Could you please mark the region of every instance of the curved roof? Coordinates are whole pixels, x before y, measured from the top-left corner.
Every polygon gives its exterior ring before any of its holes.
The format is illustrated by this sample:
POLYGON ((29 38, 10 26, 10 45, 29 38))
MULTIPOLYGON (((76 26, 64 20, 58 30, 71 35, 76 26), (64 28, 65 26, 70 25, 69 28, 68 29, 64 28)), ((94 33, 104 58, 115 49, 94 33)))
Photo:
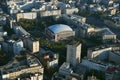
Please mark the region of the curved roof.
POLYGON ((57 25, 53 25, 47 28, 49 29, 54 33, 56 34, 57 33, 64 31, 73 31, 72 28, 71 29, 68 25, 60 24, 55 24, 57 25))

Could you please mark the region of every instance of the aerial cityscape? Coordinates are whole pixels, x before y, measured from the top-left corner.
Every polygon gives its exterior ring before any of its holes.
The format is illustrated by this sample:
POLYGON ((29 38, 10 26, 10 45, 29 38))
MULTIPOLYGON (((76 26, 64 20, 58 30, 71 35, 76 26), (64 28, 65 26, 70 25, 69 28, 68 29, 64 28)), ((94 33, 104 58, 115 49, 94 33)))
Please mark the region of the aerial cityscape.
POLYGON ((120 0, 0 0, 0 80, 120 80, 120 0))

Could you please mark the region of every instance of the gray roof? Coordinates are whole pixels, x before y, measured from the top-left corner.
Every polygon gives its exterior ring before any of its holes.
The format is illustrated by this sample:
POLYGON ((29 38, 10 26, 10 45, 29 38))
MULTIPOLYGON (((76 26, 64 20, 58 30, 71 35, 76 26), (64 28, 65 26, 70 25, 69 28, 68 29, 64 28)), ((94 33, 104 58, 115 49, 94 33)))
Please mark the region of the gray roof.
POLYGON ((55 24, 57 25, 53 25, 47 28, 50 30, 55 34, 60 32, 67 31, 73 31, 72 28, 71 29, 68 25, 60 24, 55 24))

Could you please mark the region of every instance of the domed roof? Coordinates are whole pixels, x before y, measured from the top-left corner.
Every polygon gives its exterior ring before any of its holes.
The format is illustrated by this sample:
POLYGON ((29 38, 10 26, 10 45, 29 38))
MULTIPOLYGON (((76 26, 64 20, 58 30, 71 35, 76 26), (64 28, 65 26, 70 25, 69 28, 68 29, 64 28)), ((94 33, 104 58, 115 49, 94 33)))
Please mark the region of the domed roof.
POLYGON ((73 31, 72 28, 71 29, 68 25, 60 24, 57 24, 53 25, 47 28, 50 30, 55 34, 60 32, 67 31, 73 31))

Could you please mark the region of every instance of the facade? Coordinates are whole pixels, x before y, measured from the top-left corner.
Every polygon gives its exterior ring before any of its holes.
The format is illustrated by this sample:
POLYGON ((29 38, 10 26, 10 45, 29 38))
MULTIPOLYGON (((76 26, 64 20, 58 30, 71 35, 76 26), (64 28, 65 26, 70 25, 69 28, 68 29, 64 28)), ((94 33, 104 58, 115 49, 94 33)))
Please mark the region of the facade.
POLYGON ((39 73, 41 76, 39 80, 43 80, 43 75, 44 69, 41 64, 38 60, 37 58, 32 55, 27 55, 27 59, 22 59, 23 62, 19 61, 21 62, 17 62, 15 58, 14 61, 9 63, 8 64, 8 65, 3 66, 2 70, 1 68, 2 80, 14 80, 20 78, 22 78, 22 73, 23 75, 26 74, 30 74, 28 73, 34 74, 39 73), (22 64, 22 63, 26 61, 28 63, 24 64, 26 63, 22 64))
POLYGON ((13 0, 7 0, 6 3, 8 7, 8 12, 11 14, 15 14, 19 12, 29 11, 30 10, 34 7, 35 7, 35 3, 37 6, 37 2, 38 3, 42 0, 18 0, 20 1, 16 0, 17 1, 13 0))
POLYGON ((98 29, 95 29, 95 34, 93 35, 98 36, 101 38, 101 39, 103 43, 112 42, 113 42, 117 39, 117 35, 114 33, 108 28, 102 28, 98 29))
POLYGON ((14 55, 17 55, 21 52, 20 51, 24 50, 23 41, 21 40, 19 40, 15 42, 14 41, 13 48, 14 55))
POLYGON ((75 35, 75 33, 69 26, 61 24, 55 24, 57 25, 53 25, 45 29, 45 32, 47 36, 51 39, 52 39, 56 42, 60 40, 64 40, 70 37, 74 37, 75 35))
POLYGON ((39 48, 40 44, 39 46, 39 41, 34 38, 30 37, 26 38, 23 38, 24 45, 26 49, 33 53, 39 52, 39 48))
POLYGON ((57 67, 58 66, 59 54, 52 51, 50 48, 46 47, 40 47, 40 51, 39 52, 40 56, 40 60, 43 65, 44 66, 48 68, 53 67, 57 67))
POLYGON ((113 64, 118 64, 120 63, 116 61, 118 61, 120 56, 119 57, 120 52, 119 51, 120 47, 114 47, 116 46, 111 47, 113 46, 110 47, 101 46, 97 47, 88 49, 87 56, 88 59, 98 59, 103 61, 106 60, 113 62, 115 63, 113 64))
POLYGON ((39 17, 43 17, 54 16, 60 16, 61 14, 61 10, 56 10, 58 9, 54 10, 55 9, 51 10, 41 11, 37 12, 37 13, 39 17))
POLYGON ((59 73, 67 75, 66 74, 68 75, 72 73, 73 73, 73 71, 70 67, 70 63, 64 62, 60 68, 59 69, 59 73))
POLYGON ((120 69, 119 71, 120 67, 116 67, 112 66, 114 67, 110 67, 106 70, 105 75, 105 80, 119 80, 120 79, 120 75, 119 77, 120 73, 120 69))
POLYGON ((74 43, 67 45, 67 55, 66 62, 70 63, 70 66, 71 64, 74 68, 78 63, 79 65, 81 58, 81 45, 78 41, 78 43, 74 43))
POLYGON ((116 40, 116 34, 112 32, 109 28, 104 28, 102 32, 103 36, 102 34, 102 38, 103 42, 112 41, 116 40))
POLYGON ((120 64, 119 59, 120 61, 120 52, 118 51, 113 51, 109 52, 109 58, 108 56, 109 60, 109 61, 113 62, 115 64, 119 65, 120 64))
POLYGON ((87 58, 92 59, 98 56, 104 52, 109 51, 113 50, 112 49, 112 47, 104 48, 98 48, 100 47, 93 49, 88 49, 87 56, 87 58))
POLYGON ((30 33, 29 33, 19 25, 15 22, 14 21, 11 25, 11 27, 12 27, 14 32, 15 32, 18 37, 23 37, 28 36, 26 37, 30 36, 30 33))
POLYGON ((99 62, 99 61, 92 60, 82 59, 81 65, 83 65, 87 67, 89 69, 91 69, 101 71, 106 71, 106 70, 108 66, 108 64, 100 63, 99 62))
POLYGON ((0 25, 6 25, 6 16, 1 14, 0 15, 0 25))
POLYGON ((78 37, 82 37, 80 38, 85 37, 89 37, 94 31, 94 27, 92 27, 88 24, 84 23, 86 22, 86 18, 84 17, 79 16, 75 15, 64 15, 62 16, 63 20, 65 20, 69 25, 73 25, 77 27, 75 31, 76 33, 77 38, 78 37))
POLYGON ((2 42, 3 51, 6 52, 9 57, 12 57, 17 55, 21 52, 20 51, 24 50, 23 41, 21 40, 16 40, 18 41, 12 40, 8 40, 10 41, 2 42))
POLYGON ((62 14, 71 14, 78 13, 79 9, 78 11, 78 8, 67 8, 62 10, 62 14))
POLYGON ((18 13, 17 16, 17 21, 18 21, 23 18, 24 19, 36 19, 37 17, 37 13, 35 12, 29 12, 27 13, 18 13))

